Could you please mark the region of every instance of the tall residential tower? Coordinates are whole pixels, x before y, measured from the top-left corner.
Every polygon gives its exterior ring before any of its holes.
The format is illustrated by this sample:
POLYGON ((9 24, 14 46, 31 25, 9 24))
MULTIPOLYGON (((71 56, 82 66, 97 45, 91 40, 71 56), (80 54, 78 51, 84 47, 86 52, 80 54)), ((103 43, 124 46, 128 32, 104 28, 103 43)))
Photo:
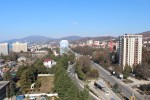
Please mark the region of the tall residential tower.
POLYGON ((17 43, 13 43, 12 46, 12 51, 15 52, 19 52, 24 51, 22 52, 27 52, 27 43, 23 43, 15 42, 17 43))
POLYGON ((142 35, 129 35, 125 34, 125 35, 119 37, 119 63, 123 68, 124 70, 125 65, 127 65, 131 66, 131 69, 135 63, 136 66, 136 64, 140 64, 142 60, 142 35))
POLYGON ((61 40, 60 43, 60 54, 67 53, 68 52, 69 42, 66 40, 61 40))
POLYGON ((0 43, 0 54, 7 55, 9 54, 9 44, 7 43, 0 43))

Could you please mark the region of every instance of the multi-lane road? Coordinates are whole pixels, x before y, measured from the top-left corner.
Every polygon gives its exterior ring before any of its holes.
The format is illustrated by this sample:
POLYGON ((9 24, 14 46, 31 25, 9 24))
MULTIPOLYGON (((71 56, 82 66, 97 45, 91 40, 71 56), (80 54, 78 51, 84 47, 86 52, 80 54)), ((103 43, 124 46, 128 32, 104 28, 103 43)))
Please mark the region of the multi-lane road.
POLYGON ((92 63, 92 66, 99 71, 99 74, 105 78, 110 84, 115 85, 113 84, 117 83, 122 94, 124 94, 129 100, 131 96, 134 95, 136 99, 137 100, 150 100, 150 97, 146 96, 144 96, 140 94, 135 91, 129 86, 127 85, 119 79, 114 76, 113 76, 107 71, 102 67, 99 65, 95 63, 92 63))
MULTIPOLYGON (((110 83, 110 84, 114 85, 115 83, 118 84, 119 88, 119 89, 123 95, 127 97, 129 100, 133 94, 134 95, 136 99, 137 100, 150 100, 150 96, 148 96, 142 95, 135 91, 129 86, 127 85, 119 79, 114 76, 112 76, 109 72, 99 65, 95 63, 92 61, 91 61, 93 68, 97 69, 99 72, 100 76, 103 76, 101 77, 106 78, 104 79, 110 83)), ((74 53, 75 53, 76 57, 77 58, 78 58, 82 55, 79 54, 72 51, 74 53)))

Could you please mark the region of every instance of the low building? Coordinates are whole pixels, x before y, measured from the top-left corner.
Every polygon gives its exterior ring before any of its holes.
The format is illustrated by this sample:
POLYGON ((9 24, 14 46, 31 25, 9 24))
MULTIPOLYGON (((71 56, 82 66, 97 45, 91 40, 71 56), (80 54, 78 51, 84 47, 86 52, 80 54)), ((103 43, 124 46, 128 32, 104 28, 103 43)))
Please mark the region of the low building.
POLYGON ((87 40, 87 43, 85 43, 89 46, 93 45, 93 40, 87 40))
POLYGON ((44 63, 43 61, 44 66, 48 67, 49 68, 53 67, 52 66, 52 59, 44 59, 44 63))
POLYGON ((57 64, 54 60, 50 59, 44 59, 44 62, 43 63, 45 67, 50 68, 55 65, 57 64))
POLYGON ((94 41, 94 45, 97 46, 101 45, 100 44, 100 42, 98 41, 94 41))
POLYGON ((12 67, 16 65, 17 63, 15 61, 11 61, 7 63, 9 67, 12 67))
POLYGON ((4 99, 6 96, 6 88, 9 83, 9 81, 0 81, 0 100, 4 100, 4 99))
POLYGON ((22 62, 26 61, 26 57, 22 57, 24 56, 21 57, 17 59, 18 62, 22 62))

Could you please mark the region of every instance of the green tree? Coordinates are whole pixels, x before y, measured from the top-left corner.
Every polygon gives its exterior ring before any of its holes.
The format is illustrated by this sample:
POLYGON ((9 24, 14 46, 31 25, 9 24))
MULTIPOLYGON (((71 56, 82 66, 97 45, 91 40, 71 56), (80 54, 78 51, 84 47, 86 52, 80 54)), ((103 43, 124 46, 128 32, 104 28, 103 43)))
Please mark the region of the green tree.
POLYGON ((90 100, 89 93, 89 92, 85 87, 82 93, 82 100, 90 100))
POLYGON ((20 79, 21 75, 23 72, 23 71, 27 69, 27 66, 26 66, 22 65, 24 66, 19 66, 18 70, 17 71, 17 75, 16 73, 17 77, 18 78, 20 79))
POLYGON ((6 87, 6 97, 10 98, 11 97, 15 95, 16 91, 15 90, 16 86, 14 81, 13 80, 11 76, 10 71, 7 71, 4 75, 3 79, 4 77, 4 81, 9 81, 9 85, 6 87))
POLYGON ((73 64, 75 61, 75 54, 71 53, 70 53, 68 57, 68 58, 70 62, 70 64, 73 64))
POLYGON ((124 78, 130 77, 129 76, 132 71, 132 68, 130 66, 126 65, 123 71, 123 74, 124 78))
POLYGON ((98 78, 99 77, 99 73, 98 70, 94 69, 93 69, 89 72, 88 77, 91 78, 98 78))

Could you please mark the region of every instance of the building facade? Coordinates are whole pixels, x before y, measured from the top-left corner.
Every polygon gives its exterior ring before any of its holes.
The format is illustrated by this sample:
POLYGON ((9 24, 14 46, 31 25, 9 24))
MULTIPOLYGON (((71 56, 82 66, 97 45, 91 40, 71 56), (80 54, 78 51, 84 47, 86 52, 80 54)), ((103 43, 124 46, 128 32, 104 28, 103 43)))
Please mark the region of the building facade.
POLYGON ((142 35, 129 35, 125 34, 125 35, 119 37, 119 51, 118 49, 119 53, 119 63, 123 68, 123 70, 126 65, 132 66, 130 67, 132 68, 134 64, 137 65, 135 64, 140 64, 142 60, 142 35))
POLYGON ((68 52, 69 42, 66 40, 61 40, 60 43, 60 54, 63 54, 68 52))
POLYGON ((6 96, 7 91, 6 87, 9 85, 9 81, 0 81, 0 100, 4 100, 4 99, 6 96))
POLYGON ((87 43, 85 43, 89 46, 93 45, 94 41, 93 43, 93 40, 87 40, 87 43))
POLYGON ((24 52, 27 52, 27 43, 23 43, 15 42, 17 43, 13 43, 12 46, 12 51, 15 52, 22 52, 20 51, 24 52))
POLYGON ((9 44, 7 43, 0 43, 0 54, 7 55, 9 54, 9 44))

